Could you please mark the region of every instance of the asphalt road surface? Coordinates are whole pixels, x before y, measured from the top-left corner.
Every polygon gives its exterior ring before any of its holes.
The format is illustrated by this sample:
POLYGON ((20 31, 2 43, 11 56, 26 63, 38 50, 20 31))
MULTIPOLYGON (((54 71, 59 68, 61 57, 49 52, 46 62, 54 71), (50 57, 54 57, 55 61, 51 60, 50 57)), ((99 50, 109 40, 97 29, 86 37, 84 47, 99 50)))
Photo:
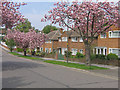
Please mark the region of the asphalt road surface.
POLYGON ((8 54, 6 51, 2 50, 2 87, 5 88, 118 88, 118 80, 114 79, 116 78, 110 78, 112 77, 96 74, 95 74, 88 72, 85 71, 68 68, 62 66, 50 64, 42 62, 34 61, 22 58, 21 58, 8 54))

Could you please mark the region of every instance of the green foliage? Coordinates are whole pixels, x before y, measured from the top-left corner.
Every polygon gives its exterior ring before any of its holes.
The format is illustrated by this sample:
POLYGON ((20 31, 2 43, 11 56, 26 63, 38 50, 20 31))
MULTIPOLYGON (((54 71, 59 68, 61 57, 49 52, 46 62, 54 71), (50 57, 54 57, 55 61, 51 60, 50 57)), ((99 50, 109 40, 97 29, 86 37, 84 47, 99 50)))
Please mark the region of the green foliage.
POLYGON ((96 54, 92 54, 90 57, 91 60, 95 60, 96 58, 96 54))
POLYGON ((25 23, 21 23, 14 28, 17 29, 21 31, 21 32, 25 32, 25 33, 30 31, 28 30, 32 28, 31 24, 32 23, 27 20, 29 19, 26 19, 25 23))
POLYGON ((84 56, 84 55, 78 52, 77 53, 75 57, 78 58, 83 58, 84 56))
POLYGON ((83 64, 74 63, 70 63, 58 61, 49 60, 45 60, 44 62, 54 64, 65 66, 70 67, 76 68, 80 69, 91 70, 104 69, 108 69, 106 68, 94 66, 90 66, 92 67, 88 66, 87 66, 83 64))
POLYGON ((92 54, 90 58, 91 58, 91 60, 99 59, 102 60, 106 60, 106 56, 101 54, 92 54))
POLYGON ((96 58, 103 60, 105 60, 106 56, 101 54, 97 54, 99 55, 96 55, 96 58))
POLYGON ((111 53, 107 55, 107 59, 110 60, 118 60, 118 56, 115 54, 111 53))
POLYGON ((41 58, 37 57, 25 56, 22 55, 15 52, 9 52, 9 53, 17 56, 20 57, 33 60, 44 60, 41 58))
POLYGON ((12 52, 15 46, 15 43, 13 39, 10 39, 6 41, 6 44, 10 50, 12 52))
POLYGON ((23 49, 19 48, 16 48, 16 51, 19 52, 23 52, 23 49))
MULTIPOLYGON (((72 52, 68 51, 68 57, 71 57, 72 56, 72 52)), ((67 57, 67 51, 65 51, 65 57, 67 57)))
POLYGON ((48 25, 44 27, 42 31, 44 31, 42 32, 48 34, 51 30, 56 31, 54 30, 58 30, 58 28, 54 26, 50 25, 48 25))
POLYGON ((43 57, 47 54, 45 52, 41 52, 39 55, 41 57, 43 57))

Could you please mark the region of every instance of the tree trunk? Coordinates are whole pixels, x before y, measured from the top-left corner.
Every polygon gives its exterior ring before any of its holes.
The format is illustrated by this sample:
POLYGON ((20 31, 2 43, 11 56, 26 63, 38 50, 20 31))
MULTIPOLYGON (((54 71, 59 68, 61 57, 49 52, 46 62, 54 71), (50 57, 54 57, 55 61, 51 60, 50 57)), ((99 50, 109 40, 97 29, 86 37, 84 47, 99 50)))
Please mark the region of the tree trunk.
POLYGON ((85 51, 86 61, 86 65, 90 65, 88 66, 92 65, 90 63, 90 45, 85 45, 85 51))
POLYGON ((11 47, 10 49, 11 53, 13 49, 11 47))
POLYGON ((24 56, 26 56, 26 50, 24 50, 24 56))

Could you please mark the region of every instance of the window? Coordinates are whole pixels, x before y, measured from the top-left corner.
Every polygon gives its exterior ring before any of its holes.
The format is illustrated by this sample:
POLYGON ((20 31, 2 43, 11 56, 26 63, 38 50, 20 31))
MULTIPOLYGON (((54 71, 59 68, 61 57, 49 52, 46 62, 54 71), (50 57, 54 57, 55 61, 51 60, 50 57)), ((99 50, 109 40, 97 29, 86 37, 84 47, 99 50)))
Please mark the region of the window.
POLYGON ((72 48, 72 55, 76 55, 77 53, 77 49, 72 48))
POLYGON ((115 30, 117 31, 109 31, 109 38, 120 38, 120 30, 115 30))
POLYGON ((120 48, 109 48, 109 53, 112 53, 118 55, 120 58, 120 48))
POLYGON ((40 51, 43 51, 43 49, 44 48, 40 47, 40 51))
POLYGON ((100 36, 100 38, 106 38, 106 33, 101 33, 100 36))
POLYGON ((59 42, 61 42, 61 38, 58 38, 59 42))
POLYGON ((80 38, 80 42, 83 42, 83 40, 84 39, 80 38))
POLYGON ((62 41, 67 41, 67 37, 62 37, 62 41))
POLYGON ((78 40, 78 38, 77 37, 73 37, 71 38, 72 42, 77 42, 78 40))
POLYGON ((84 54, 83 53, 83 49, 80 49, 80 53, 84 54))
POLYGON ((67 52, 67 48, 62 48, 62 55, 66 54, 65 53, 66 50, 67 52))
POLYGON ((49 48, 49 54, 51 52, 51 48, 49 48))
POLYGON ((45 41, 45 43, 51 43, 51 39, 50 41, 45 41))
POLYGON ((45 52, 48 53, 49 52, 49 48, 45 48, 45 52))

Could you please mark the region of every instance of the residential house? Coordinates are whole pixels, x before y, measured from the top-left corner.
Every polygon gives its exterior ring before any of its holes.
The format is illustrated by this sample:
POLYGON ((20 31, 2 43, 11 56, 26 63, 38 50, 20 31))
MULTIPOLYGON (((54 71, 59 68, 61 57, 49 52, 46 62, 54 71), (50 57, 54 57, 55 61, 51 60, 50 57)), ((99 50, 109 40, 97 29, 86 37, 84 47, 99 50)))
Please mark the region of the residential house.
POLYGON ((94 53, 97 54, 101 54, 106 55, 110 53, 113 53, 119 56, 120 58, 120 29, 114 26, 112 26, 110 31, 109 31, 105 33, 101 33, 98 38, 98 46, 94 48, 94 53))
MULTIPOLYGON (((67 50, 67 38, 68 40, 68 50, 72 52, 72 55, 76 55, 78 51, 79 52, 83 54, 85 54, 85 47, 84 43, 82 39, 78 33, 72 30, 69 31, 67 31, 69 32, 65 31, 59 36, 58 37, 58 51, 59 53, 64 55, 66 50, 67 50), (68 35, 68 39, 67 37, 68 35)), ((97 38, 96 38, 93 43, 94 46, 97 46, 97 38)))
POLYGON ((62 29, 58 29, 60 30, 52 31, 50 33, 46 34, 47 38, 48 38, 45 42, 40 48, 40 51, 43 51, 49 53, 57 50, 58 44, 58 37, 61 33, 62 29))

